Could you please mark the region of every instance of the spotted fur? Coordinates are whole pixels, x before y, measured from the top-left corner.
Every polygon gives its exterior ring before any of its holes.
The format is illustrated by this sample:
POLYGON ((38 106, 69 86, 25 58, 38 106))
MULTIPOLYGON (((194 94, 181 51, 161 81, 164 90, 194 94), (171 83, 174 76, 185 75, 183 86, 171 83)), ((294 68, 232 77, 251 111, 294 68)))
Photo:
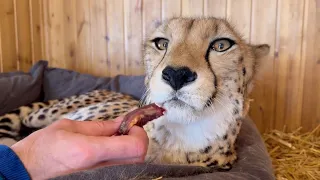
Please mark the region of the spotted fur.
MULTIPOLYGON (((143 126, 149 136, 149 146, 146 161, 151 163, 180 164, 195 166, 214 167, 227 170, 231 168, 237 157, 235 145, 241 126, 242 119, 246 114, 247 100, 262 62, 262 58, 268 54, 269 46, 264 44, 260 45, 253 45, 246 43, 231 25, 225 20, 213 18, 172 18, 154 29, 146 39, 144 45, 145 83, 147 90, 141 100, 142 104, 156 103, 161 105, 167 110, 165 115, 143 126), (176 86, 162 75, 166 67, 172 68, 171 72, 183 68, 183 72, 178 75, 182 77, 188 74, 193 78, 176 80, 180 87, 172 87, 176 86), (180 80, 189 82, 183 84, 180 80), (224 50, 219 53, 219 48, 224 50)), ((105 120, 112 119, 127 112, 138 105, 138 101, 129 96, 104 90, 100 90, 59 100, 55 100, 44 103, 40 102, 21 107, 5 115, 0 118, 0 137, 18 140, 22 138, 34 129, 42 128, 59 119, 66 118, 80 121, 93 120, 105 120), (30 131, 26 131, 29 127, 30 131)))

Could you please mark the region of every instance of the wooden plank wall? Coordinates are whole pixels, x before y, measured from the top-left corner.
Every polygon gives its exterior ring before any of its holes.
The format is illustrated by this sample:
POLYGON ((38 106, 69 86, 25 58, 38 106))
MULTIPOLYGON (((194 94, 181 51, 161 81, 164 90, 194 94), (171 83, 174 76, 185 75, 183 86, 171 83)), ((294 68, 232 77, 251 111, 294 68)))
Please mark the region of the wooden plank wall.
POLYGON ((320 123, 320 45, 320 0, 93 0, 0 0, 0 66, 1 72, 8 72, 17 70, 26 71, 39 59, 47 59, 51 66, 70 69, 99 76, 114 76, 118 74, 137 75, 143 73, 141 47, 141 43, 149 30, 163 20, 175 16, 213 16, 227 18, 236 25, 248 42, 255 43, 267 43, 271 45, 271 54, 266 66, 267 70, 257 85, 252 96, 254 100, 250 114, 261 131, 269 130, 274 128, 281 129, 286 125, 291 130, 301 126, 306 130, 310 130, 320 123))

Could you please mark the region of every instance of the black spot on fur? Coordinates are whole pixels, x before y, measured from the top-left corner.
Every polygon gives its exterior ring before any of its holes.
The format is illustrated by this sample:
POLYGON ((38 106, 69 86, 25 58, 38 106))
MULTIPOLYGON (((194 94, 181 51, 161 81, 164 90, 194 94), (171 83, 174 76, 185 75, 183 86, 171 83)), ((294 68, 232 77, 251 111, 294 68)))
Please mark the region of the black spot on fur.
POLYGON ((77 116, 79 117, 75 118, 75 120, 79 120, 82 119, 82 116, 77 116))
POLYGON ((229 150, 224 153, 226 157, 227 156, 231 156, 233 153, 229 150))
POLYGON ((54 114, 58 112, 57 108, 56 110, 55 108, 54 111, 53 109, 51 113, 54 114))
POLYGON ((234 112, 234 116, 235 115, 239 114, 239 110, 236 108, 235 107, 233 114, 234 112))
POLYGON ((243 72, 243 76, 247 75, 246 74, 246 68, 244 66, 242 70, 243 72))
POLYGON ((123 102, 125 103, 121 103, 124 105, 129 105, 129 103, 123 102))
POLYGON ((188 25, 187 29, 190 31, 192 28, 194 23, 194 19, 193 21, 192 19, 188 25))
POLYGON ((94 107, 90 107, 89 110, 94 110, 98 108, 97 106, 92 106, 94 107))
POLYGON ((81 102, 77 101, 72 102, 75 104, 79 104, 81 102))
POLYGON ((223 147, 221 146, 219 146, 219 150, 223 150, 223 147))
POLYGON ((46 117, 46 116, 42 114, 38 116, 39 121, 40 120, 44 120, 46 117))
POLYGON ((85 99, 86 103, 87 102, 91 101, 91 99, 85 99))
POLYGON ((4 118, 0 120, 0 122, 5 123, 12 123, 12 121, 8 118, 4 118))
POLYGON ((74 107, 72 106, 67 106, 67 109, 72 109, 74 107))
POLYGON ((0 128, 1 130, 12 131, 12 128, 10 126, 4 125, 0 125, 0 128))
POLYGON ((102 101, 98 100, 93 101, 96 103, 100 103, 102 101))
POLYGON ((218 161, 214 160, 214 161, 207 165, 207 167, 209 167, 216 166, 218 163, 218 161))
POLYGON ((104 113, 108 111, 104 109, 103 109, 98 111, 100 112, 98 113, 104 113))
POLYGON ((241 90, 239 87, 238 90, 239 94, 241 90))
POLYGON ((232 135, 236 135, 236 131, 237 132, 235 127, 234 129, 233 127, 232 131, 232 135))
POLYGON ((219 168, 218 171, 229 171, 232 167, 233 166, 229 163, 228 163, 224 165, 219 168))
POLYGON ((157 139, 153 137, 152 140, 153 141, 157 144, 160 144, 158 140, 157 139))
POLYGON ((212 148, 212 146, 208 146, 204 149, 199 151, 201 152, 199 153, 207 153, 205 154, 209 153, 209 152, 212 148))
POLYGON ((113 111, 120 111, 120 109, 118 108, 114 108, 113 111))
POLYGON ((41 103, 45 104, 46 106, 50 105, 49 101, 46 101, 41 103))
POLYGON ((189 165, 190 164, 194 162, 190 160, 188 153, 186 153, 186 159, 189 165))
POLYGON ((227 140, 228 136, 228 134, 226 134, 223 136, 223 140, 227 140))
POLYGON ((15 114, 20 115, 20 109, 16 109, 12 111, 11 110, 10 114, 15 114))
POLYGON ((25 106, 28 106, 26 107, 33 108, 33 104, 29 104, 25 106))
POLYGON ((243 57, 242 55, 239 59, 239 62, 242 63, 244 58, 243 57))
POLYGON ((100 117, 97 119, 101 120, 106 119, 104 117, 100 117))
POLYGON ((205 163, 211 161, 211 157, 208 157, 207 159, 202 162, 205 163))
POLYGON ((43 112, 46 113, 47 113, 49 109, 44 109, 43 112))
POLYGON ((39 104, 38 105, 38 106, 40 109, 44 107, 43 105, 39 104))
POLYGON ((90 119, 90 120, 94 118, 94 116, 90 116, 85 119, 88 120, 90 119))
POLYGON ((28 120, 30 123, 32 121, 33 117, 31 115, 28 120))
POLYGON ((236 104, 239 104, 239 100, 235 99, 237 100, 235 100, 236 104))
POLYGON ((83 105, 79 105, 78 108, 83 108, 84 106, 83 105))

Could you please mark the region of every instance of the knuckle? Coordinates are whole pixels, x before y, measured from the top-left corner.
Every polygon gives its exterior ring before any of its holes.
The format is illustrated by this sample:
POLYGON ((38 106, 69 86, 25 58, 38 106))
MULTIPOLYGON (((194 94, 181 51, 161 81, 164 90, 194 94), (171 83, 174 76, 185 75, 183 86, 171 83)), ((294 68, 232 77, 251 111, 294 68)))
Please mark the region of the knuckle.
POLYGON ((92 161, 93 157, 90 149, 86 147, 78 146, 74 146, 72 149, 72 154, 71 156, 75 159, 77 159, 77 162, 80 164, 85 164, 91 161, 92 161))

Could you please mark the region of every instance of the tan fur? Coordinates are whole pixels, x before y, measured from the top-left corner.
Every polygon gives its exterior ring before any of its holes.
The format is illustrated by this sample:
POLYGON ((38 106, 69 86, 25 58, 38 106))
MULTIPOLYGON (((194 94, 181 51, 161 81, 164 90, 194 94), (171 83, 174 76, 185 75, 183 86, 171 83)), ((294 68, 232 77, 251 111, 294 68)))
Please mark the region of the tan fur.
MULTIPOLYGON (((247 44, 230 24, 224 20, 213 18, 173 18, 160 25, 146 40, 144 48, 144 61, 146 73, 145 83, 148 89, 142 101, 147 104, 155 102, 162 105, 167 110, 165 116, 151 122, 144 127, 149 137, 149 146, 146 161, 153 163, 180 164, 230 169, 237 158, 235 144, 241 126, 242 120, 248 110, 248 96, 251 91, 255 77, 260 71, 259 67, 263 66, 261 59, 269 53, 269 45, 253 45, 247 44), (175 68, 187 67, 198 75, 196 80, 176 91, 163 81, 161 73, 166 66, 171 66, 175 68), (228 38, 235 41, 235 45, 222 53, 209 48, 210 43, 219 38, 228 38), (166 50, 158 50, 152 40, 158 37, 168 39, 168 46, 166 50)), ((7 143, 9 138, 16 140, 23 138, 22 132, 26 127, 33 128, 42 128, 61 118, 67 118, 80 121, 89 120, 109 120, 127 112, 138 104, 136 100, 122 94, 103 90, 99 90, 80 95, 70 97, 60 100, 56 100, 45 103, 40 102, 21 107, 0 117, 0 126, 5 127, 0 133, 0 139, 3 138, 7 143)))
POLYGON ((267 55, 269 51, 269 45, 256 46, 247 44, 230 24, 224 20, 213 18, 174 18, 164 23, 148 36, 144 48, 144 60, 146 71, 146 84, 148 89, 145 102, 162 104, 167 110, 167 115, 145 126, 151 140, 147 160, 156 163, 183 164, 206 166, 217 166, 223 168, 229 168, 236 159, 236 153, 234 147, 237 135, 240 130, 241 120, 247 111, 244 106, 250 92, 253 81, 256 74, 256 68, 261 58, 267 55), (161 79, 161 73, 167 65, 176 68, 187 67, 198 74, 196 81, 175 92, 161 79), (210 51, 207 60, 206 56, 210 43, 217 38, 229 38, 237 43, 225 52, 210 51), (192 127, 210 124, 210 118, 200 113, 210 115, 222 128, 222 132, 208 134, 208 142, 203 136, 201 130, 192 127), (167 50, 158 50, 152 41, 156 37, 164 38, 169 41, 167 50), (172 94, 176 95, 183 103, 172 100, 172 94), (210 107, 206 107, 206 102, 213 96, 215 96, 211 102, 210 107), (185 137, 178 135, 178 131, 185 133, 185 137), (204 142, 196 145, 197 141, 204 142))

